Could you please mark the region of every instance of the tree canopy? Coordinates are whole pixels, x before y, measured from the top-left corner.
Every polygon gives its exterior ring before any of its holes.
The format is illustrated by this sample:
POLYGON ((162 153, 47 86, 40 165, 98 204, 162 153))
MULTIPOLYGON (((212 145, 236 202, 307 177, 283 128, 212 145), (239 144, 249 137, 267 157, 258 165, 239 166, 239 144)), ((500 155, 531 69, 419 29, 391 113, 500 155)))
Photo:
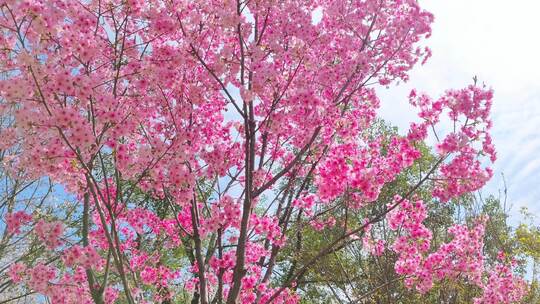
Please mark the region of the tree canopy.
POLYGON ((432 52, 425 45, 434 17, 414 0, 253 0, 195 1, 173 0, 1 0, 0 5, 0 97, 2 169, 8 183, 2 208, 4 224, 0 226, 10 248, 21 248, 20 255, 7 254, 0 289, 11 289, 8 300, 34 293, 34 300, 56 303, 296 303, 318 301, 396 303, 428 298, 436 302, 519 303, 529 290, 513 258, 519 253, 536 260, 536 231, 530 224, 513 231, 506 224, 506 212, 496 198, 475 205, 474 195, 491 177, 496 154, 490 135, 493 90, 474 79, 470 86, 446 91, 437 99, 413 90, 408 100, 419 116, 402 135, 379 121, 377 88, 408 80, 408 71, 427 60, 432 52), (29 197, 29 184, 48 182, 52 190, 29 197), (55 198, 47 210, 43 211, 39 197, 55 198), (437 143, 427 146, 430 137, 437 143))

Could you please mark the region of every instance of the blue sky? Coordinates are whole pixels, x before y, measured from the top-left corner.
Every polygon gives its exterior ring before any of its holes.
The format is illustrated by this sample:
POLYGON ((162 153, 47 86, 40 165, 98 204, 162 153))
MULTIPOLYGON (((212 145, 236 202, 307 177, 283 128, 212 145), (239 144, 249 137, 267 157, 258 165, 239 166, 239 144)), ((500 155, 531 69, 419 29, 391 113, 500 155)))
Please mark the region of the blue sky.
POLYGON ((508 190, 508 201, 512 206, 511 212, 515 217, 520 207, 525 206, 532 212, 540 216, 540 40, 540 1, 532 0, 515 0, 511 1, 497 0, 420 0, 420 4, 435 15, 432 37, 427 41, 433 52, 431 59, 423 66, 419 66, 412 71, 410 82, 380 92, 382 103, 380 115, 403 130, 408 127, 408 122, 415 119, 415 111, 408 106, 407 95, 413 87, 436 98, 449 88, 461 88, 471 83, 474 75, 496 91, 491 115, 494 123, 492 133, 498 154, 498 159, 494 166, 495 174, 492 180, 481 193, 496 193, 504 187, 500 173, 504 173, 508 190))

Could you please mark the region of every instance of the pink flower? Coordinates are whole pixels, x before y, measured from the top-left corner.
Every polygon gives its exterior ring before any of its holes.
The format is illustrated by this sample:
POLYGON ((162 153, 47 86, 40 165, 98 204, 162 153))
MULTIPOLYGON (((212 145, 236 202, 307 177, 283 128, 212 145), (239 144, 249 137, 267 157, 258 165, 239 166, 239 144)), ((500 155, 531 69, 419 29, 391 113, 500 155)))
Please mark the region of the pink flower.
POLYGON ((5 215, 5 219, 8 233, 13 233, 17 234, 20 233, 20 227, 32 221, 32 216, 29 214, 23 211, 18 211, 13 213, 9 213, 5 215))

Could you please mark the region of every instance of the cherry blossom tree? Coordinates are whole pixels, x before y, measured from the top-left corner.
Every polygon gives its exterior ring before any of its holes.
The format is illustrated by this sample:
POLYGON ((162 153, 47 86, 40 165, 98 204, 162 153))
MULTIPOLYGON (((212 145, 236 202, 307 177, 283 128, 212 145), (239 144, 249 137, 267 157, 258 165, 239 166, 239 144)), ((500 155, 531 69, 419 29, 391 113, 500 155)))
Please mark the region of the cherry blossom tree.
MULTIPOLYGON (((43 241, 33 233, 43 228, 44 221, 58 220, 63 222, 70 231, 61 237, 67 241, 78 242, 78 238, 72 236, 72 232, 78 226, 73 224, 74 215, 78 208, 79 203, 70 201, 68 197, 59 193, 59 189, 47 178, 31 178, 26 169, 22 168, 13 171, 9 164, 11 159, 15 158, 22 152, 19 145, 7 144, 0 149, 0 219, 0 280, 0 303, 5 303, 9 301, 35 296, 35 291, 26 289, 12 279, 10 269, 16 264, 33 265, 40 263, 52 264, 59 259, 61 253, 48 251, 43 241)), ((8 111, 0 115, 0 133, 4 139, 4 143, 10 143, 10 139, 14 125, 13 113, 8 111)))
POLYGON ((425 293, 437 280, 466 278, 486 290, 479 303, 504 303, 520 299, 523 282, 512 276, 511 268, 484 269, 482 249, 483 219, 478 219, 474 227, 453 226, 452 240, 436 249, 430 248, 431 233, 422 222, 429 207, 481 188, 493 174, 485 164, 496 160, 489 132, 492 91, 476 82, 466 88, 446 91, 438 100, 411 91, 410 102, 420 113, 406 136, 372 137, 366 132, 375 121, 380 102, 375 91, 376 85, 389 86, 408 79, 408 70, 429 58, 430 52, 421 42, 429 36, 433 16, 413 0, 309 1, 294 0, 206 1, 160 0, 153 1, 131 0, 0 0, 0 65, 5 77, 0 83, 3 113, 12 113, 15 124, 3 134, 4 146, 19 145, 22 151, 7 162, 12 171, 26 168, 30 178, 48 177, 79 200, 80 245, 62 241, 68 232, 61 221, 32 220, 33 209, 6 215, 7 229, 16 233, 27 224, 35 224, 34 235, 52 252, 62 256, 60 264, 11 265, 11 279, 57 303, 170 302, 185 294, 194 303, 297 303, 302 295, 296 291, 296 280, 326 256, 363 237, 372 225, 387 218, 392 228, 406 231, 394 244, 381 245, 377 250, 394 250, 400 255, 394 271, 407 277, 407 285, 425 293), (405 193, 396 193, 383 210, 361 221, 339 220, 328 216, 330 210, 342 210, 346 215, 358 212, 376 200, 382 188, 421 156, 416 145, 426 139, 430 131, 437 139, 437 160, 405 193), (316 231, 338 226, 342 232, 300 266, 278 264, 286 248, 295 248, 297 231, 308 227, 316 231), (432 202, 421 201, 414 193, 429 179, 436 179, 432 202), (505 298, 510 289, 516 294, 505 298))

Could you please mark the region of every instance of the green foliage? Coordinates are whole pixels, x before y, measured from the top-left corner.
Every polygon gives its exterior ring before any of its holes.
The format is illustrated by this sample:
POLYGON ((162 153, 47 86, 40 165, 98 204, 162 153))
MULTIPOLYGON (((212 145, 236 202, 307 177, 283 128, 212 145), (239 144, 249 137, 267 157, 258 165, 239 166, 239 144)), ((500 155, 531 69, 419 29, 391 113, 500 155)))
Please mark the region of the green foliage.
MULTIPOLYGON (((361 241, 350 242, 344 249, 323 257, 317 264, 316 268, 305 273, 297 282, 297 289, 302 295, 302 303, 411 303, 472 303, 473 299, 479 296, 481 291, 477 286, 464 280, 438 282, 431 291, 423 296, 405 287, 402 277, 397 276, 393 268, 398 256, 389 248, 397 236, 396 232, 390 230, 384 220, 372 226, 370 234, 385 241, 388 247, 379 258, 367 253, 361 241)), ((484 251, 487 265, 495 264, 500 251, 504 251, 509 259, 517 259, 521 266, 520 271, 525 273, 529 264, 533 261, 534 271, 529 295, 526 303, 540 303, 539 286, 536 277, 536 266, 540 258, 540 228, 529 224, 522 224, 515 230, 507 223, 508 213, 505 201, 493 196, 483 198, 479 195, 467 195, 446 203, 438 202, 431 197, 431 190, 436 180, 429 180, 416 190, 416 198, 424 200, 428 205, 429 214, 424 223, 433 233, 432 248, 437 248, 443 243, 449 241, 448 228, 455 223, 471 224, 480 216, 487 216, 488 220, 485 227, 484 251)), ((363 207, 353 218, 343 207, 328 211, 327 216, 336 218, 338 223, 347 222, 347 229, 353 229, 360 226, 364 219, 383 212, 395 195, 407 193, 432 167, 436 163, 437 159, 428 146, 422 143, 417 146, 423 155, 416 162, 383 188, 377 201, 363 207)), ((282 273, 282 281, 287 280, 294 268, 298 269, 345 231, 343 226, 336 226, 319 232, 309 227, 295 227, 289 230, 288 239, 296 239, 295 245, 285 248, 278 261, 278 268, 282 273)), ((366 137, 389 138, 397 135, 397 129, 379 121, 374 128, 367 131, 366 137)))

